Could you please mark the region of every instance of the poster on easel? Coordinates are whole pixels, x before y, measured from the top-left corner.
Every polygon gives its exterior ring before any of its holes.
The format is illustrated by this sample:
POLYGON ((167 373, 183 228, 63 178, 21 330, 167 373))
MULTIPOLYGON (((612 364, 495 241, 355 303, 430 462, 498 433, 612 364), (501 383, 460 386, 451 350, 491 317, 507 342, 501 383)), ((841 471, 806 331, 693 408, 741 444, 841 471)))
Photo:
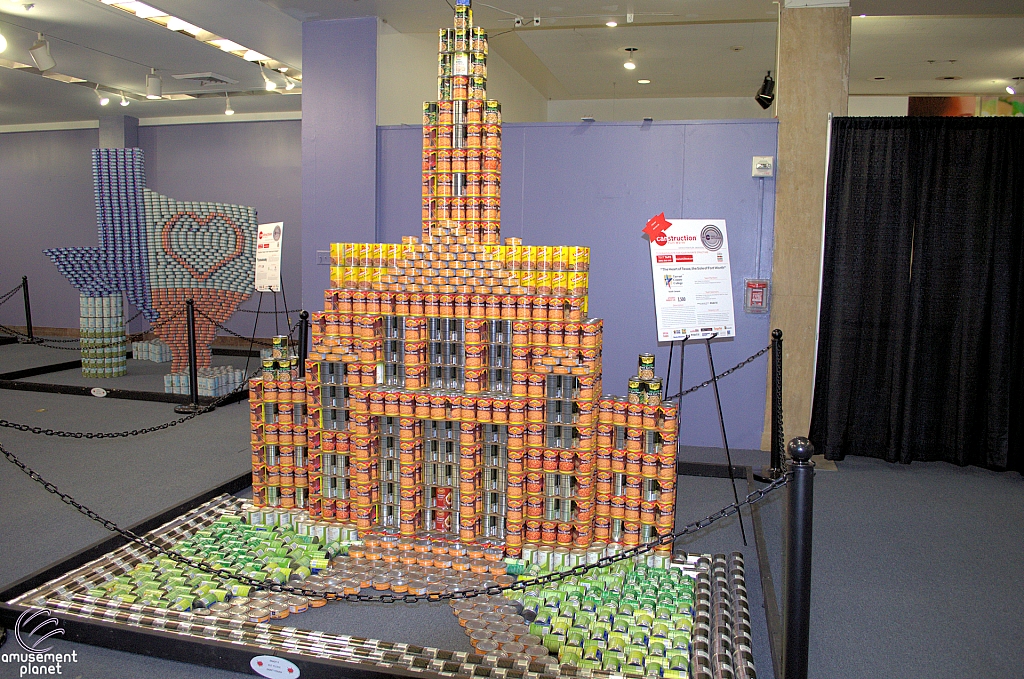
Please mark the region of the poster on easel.
POLYGON ((667 219, 661 214, 649 221, 644 231, 649 235, 656 311, 658 342, 668 342, 686 338, 735 337, 735 323, 726 220, 667 219))
POLYGON ((260 292, 279 292, 281 288, 280 268, 283 222, 278 222, 258 225, 255 261, 255 289, 260 292))

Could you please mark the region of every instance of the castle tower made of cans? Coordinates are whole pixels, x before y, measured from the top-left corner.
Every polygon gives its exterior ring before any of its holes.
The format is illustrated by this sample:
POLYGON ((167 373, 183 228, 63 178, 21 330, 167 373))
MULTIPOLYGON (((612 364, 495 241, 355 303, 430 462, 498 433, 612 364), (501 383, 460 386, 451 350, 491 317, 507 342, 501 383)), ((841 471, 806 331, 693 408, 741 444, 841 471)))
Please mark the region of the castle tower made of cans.
POLYGON ((511 557, 539 548, 591 548, 598 543, 632 546, 673 529, 675 503, 677 406, 661 402, 660 384, 646 355, 628 397, 602 396, 602 320, 587 317, 589 247, 529 245, 500 235, 501 113, 499 102, 486 98, 487 35, 473 23, 469 0, 456 0, 454 28, 440 29, 437 102, 424 103, 422 233, 395 243, 332 243, 331 288, 325 291, 323 312, 312 313, 312 346, 303 382, 283 352, 284 369, 272 361, 250 387, 255 505, 306 514, 313 523, 342 524, 348 535, 377 532, 499 546, 511 557))

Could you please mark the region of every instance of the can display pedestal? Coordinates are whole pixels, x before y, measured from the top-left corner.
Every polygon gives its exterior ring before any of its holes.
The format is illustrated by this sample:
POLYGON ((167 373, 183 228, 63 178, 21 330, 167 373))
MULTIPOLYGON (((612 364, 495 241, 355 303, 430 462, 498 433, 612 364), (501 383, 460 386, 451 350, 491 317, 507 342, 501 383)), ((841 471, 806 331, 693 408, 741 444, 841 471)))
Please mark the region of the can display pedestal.
POLYGON ((80 295, 80 340, 83 376, 89 378, 101 378, 118 377, 127 374, 127 341, 122 294, 91 297, 84 295, 80 295))

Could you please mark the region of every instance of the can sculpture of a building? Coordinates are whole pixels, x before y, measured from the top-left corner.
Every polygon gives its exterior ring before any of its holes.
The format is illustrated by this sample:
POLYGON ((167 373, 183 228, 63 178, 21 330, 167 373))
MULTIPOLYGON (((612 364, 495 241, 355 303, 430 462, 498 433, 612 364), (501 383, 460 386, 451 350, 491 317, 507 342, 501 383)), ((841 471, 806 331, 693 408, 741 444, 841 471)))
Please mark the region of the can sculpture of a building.
POLYGON ((602 397, 602 320, 587 317, 589 248, 576 246, 529 246, 514 238, 500 239, 501 108, 486 96, 487 36, 473 21, 469 0, 456 2, 454 28, 440 29, 438 101, 424 104, 422 235, 404 237, 401 243, 336 243, 331 245, 331 288, 325 291, 324 311, 312 314, 312 349, 303 382, 284 351, 251 386, 255 504, 307 510, 311 521, 343 523, 362 533, 375 531, 499 545, 512 557, 533 546, 587 547, 596 542, 635 545, 673 528, 675 502, 677 406, 661 402, 659 390, 630 389, 630 397, 602 397))

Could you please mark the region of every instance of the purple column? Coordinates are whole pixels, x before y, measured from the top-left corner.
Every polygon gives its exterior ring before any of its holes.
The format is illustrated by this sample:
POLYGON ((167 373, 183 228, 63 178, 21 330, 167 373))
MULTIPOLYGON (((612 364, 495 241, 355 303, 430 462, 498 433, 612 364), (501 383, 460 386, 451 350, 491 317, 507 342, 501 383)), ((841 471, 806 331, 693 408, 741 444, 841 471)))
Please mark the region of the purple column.
POLYGON ((303 23, 302 232, 303 307, 310 310, 322 310, 322 292, 329 284, 329 266, 317 264, 317 251, 329 250, 330 242, 375 242, 376 176, 376 17, 309 22, 303 23))

